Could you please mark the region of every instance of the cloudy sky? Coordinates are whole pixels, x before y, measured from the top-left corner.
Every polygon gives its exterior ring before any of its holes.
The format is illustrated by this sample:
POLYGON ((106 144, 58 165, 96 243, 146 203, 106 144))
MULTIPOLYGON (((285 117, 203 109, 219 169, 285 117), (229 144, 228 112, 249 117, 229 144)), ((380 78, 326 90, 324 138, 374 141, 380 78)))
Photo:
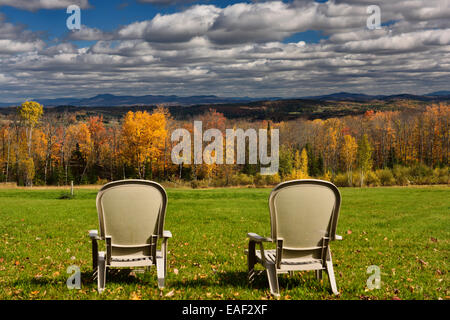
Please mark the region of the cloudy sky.
POLYGON ((153 94, 189 96, 202 94, 234 97, 239 96, 266 97, 270 96, 295 97, 324 94, 341 91, 381 94, 409 93, 422 94, 440 90, 450 90, 450 0, 328 0, 255 1, 109 0, 0 0, 0 102, 13 102, 33 98, 88 97, 98 94, 138 95, 153 94), (81 30, 71 31, 66 27, 67 7, 76 3, 81 9, 81 30), (371 5, 378 5, 381 10, 381 28, 373 31, 366 26, 370 15, 366 9, 371 5))

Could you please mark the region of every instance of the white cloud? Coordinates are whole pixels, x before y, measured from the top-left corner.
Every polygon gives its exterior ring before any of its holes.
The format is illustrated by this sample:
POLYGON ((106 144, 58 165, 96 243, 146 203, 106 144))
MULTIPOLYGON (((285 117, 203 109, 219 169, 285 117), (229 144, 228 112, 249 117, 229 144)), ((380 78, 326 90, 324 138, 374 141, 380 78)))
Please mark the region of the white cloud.
POLYGON ((113 38, 113 36, 111 33, 105 32, 97 28, 91 28, 87 26, 83 25, 82 25, 79 31, 75 29, 69 32, 66 39, 73 40, 98 41, 101 40, 109 40, 113 38))
POLYGON ((211 27, 221 10, 214 6, 197 5, 190 8, 183 12, 166 15, 157 14, 152 20, 134 23, 123 28, 118 31, 118 36, 123 39, 145 39, 152 42, 189 42, 193 37, 204 35, 211 27))
POLYGON ((24 42, 7 39, 0 39, 0 54, 10 54, 29 51, 40 50, 44 48, 44 42, 40 40, 35 41, 31 42, 24 42))
POLYGON ((59 9, 66 8, 70 5, 77 5, 83 9, 91 7, 88 0, 0 0, 0 6, 9 6, 17 8, 26 10, 33 11, 41 9, 59 9))
POLYGON ((156 16, 151 20, 132 23, 113 32, 83 26, 82 30, 67 35, 63 42, 46 46, 38 37, 21 26, 8 23, 0 15, 0 77, 10 80, 0 86, 0 95, 10 101, 17 95, 53 97, 57 95, 89 96, 106 92, 121 94, 176 94, 180 95, 215 94, 226 96, 299 96, 326 93, 333 91, 348 91, 372 93, 424 93, 447 88, 450 77, 450 25, 446 5, 449 0, 409 1, 380 1, 383 22, 393 21, 390 25, 374 31, 366 29, 366 6, 373 1, 353 0, 336 0, 325 3, 313 3, 309 1, 295 1, 288 3, 269 1, 236 4, 221 8, 211 5, 194 5, 176 13, 156 16), (308 30, 318 30, 329 37, 318 43, 299 41, 284 44, 284 38, 308 30), (89 40, 96 42, 90 47, 77 49, 70 40, 89 40))

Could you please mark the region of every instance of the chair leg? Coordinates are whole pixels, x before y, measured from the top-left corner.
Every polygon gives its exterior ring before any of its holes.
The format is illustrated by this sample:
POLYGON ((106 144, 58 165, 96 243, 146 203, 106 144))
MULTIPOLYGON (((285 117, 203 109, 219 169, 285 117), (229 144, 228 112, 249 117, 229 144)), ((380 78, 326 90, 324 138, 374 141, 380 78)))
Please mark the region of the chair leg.
POLYGON ((163 257, 164 269, 164 278, 166 278, 167 274, 167 264, 168 246, 168 240, 167 238, 163 241, 162 246, 163 257))
POLYGON ((167 273, 167 250, 168 252, 167 238, 163 239, 163 240, 161 244, 161 256, 156 258, 156 263, 158 282, 158 287, 162 290, 165 286, 165 280, 167 273))
POLYGON ((339 295, 337 288, 335 277, 332 260, 330 251, 328 252, 326 264, 326 268, 330 283, 332 291, 334 295, 339 295))
POLYGON ((266 266, 266 270, 268 278, 271 294, 278 298, 280 297, 278 280, 276 268, 276 265, 274 264, 267 264, 266 266))
POLYGON ((250 241, 249 244, 248 254, 247 258, 248 268, 248 280, 251 284, 253 282, 256 276, 256 273, 254 268, 256 263, 256 256, 255 243, 254 241, 250 241))
POLYGON ((315 271, 316 277, 316 279, 319 281, 321 281, 323 277, 323 273, 322 270, 317 270, 315 271))
POLYGON ((98 247, 97 240, 93 239, 92 240, 92 280, 96 280, 97 279, 98 271, 98 247))
POLYGON ((157 257, 156 262, 157 273, 158 281, 158 286, 161 290, 162 289, 165 287, 165 274, 164 259, 161 257, 157 257))
POLYGON ((93 271, 95 272, 97 270, 98 260, 98 247, 97 240, 93 239, 92 240, 92 255, 93 271))
POLYGON ((105 254, 106 253, 102 252, 98 255, 97 279, 98 285, 98 292, 101 293, 104 291, 106 282, 106 267, 105 254))

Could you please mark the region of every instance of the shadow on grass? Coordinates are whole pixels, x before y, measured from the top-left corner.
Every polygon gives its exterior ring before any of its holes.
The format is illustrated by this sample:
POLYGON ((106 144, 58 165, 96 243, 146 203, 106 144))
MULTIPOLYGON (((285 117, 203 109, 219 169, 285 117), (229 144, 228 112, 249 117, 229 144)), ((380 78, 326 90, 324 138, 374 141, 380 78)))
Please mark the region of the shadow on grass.
MULTIPOLYGON (((252 283, 248 283, 247 272, 241 271, 236 271, 220 272, 208 275, 206 278, 194 279, 194 277, 186 279, 179 276, 170 275, 166 280, 166 287, 173 289, 183 289, 187 287, 194 289, 215 288, 230 288, 234 290, 247 289, 266 291, 270 290, 265 270, 259 270, 252 283)), ((157 280, 156 269, 152 268, 144 273, 136 272, 136 270, 122 268, 124 269, 109 269, 107 275, 107 284, 132 285, 142 285, 157 288, 157 280)), ((319 291, 328 292, 329 285, 327 276, 325 275, 322 283, 316 279, 313 272, 295 273, 293 277, 286 274, 280 274, 278 278, 281 290, 289 290, 296 287, 300 287, 304 288, 308 291, 315 292, 319 291)), ((30 285, 41 286, 62 286, 66 287, 66 282, 69 276, 68 274, 67 277, 63 276, 53 277, 50 276, 46 277, 16 280, 12 284, 13 287, 26 287, 30 285)), ((97 287, 97 280, 93 272, 91 270, 81 272, 81 283, 82 287, 97 287)))
MULTIPOLYGON (((16 287, 22 287, 30 285, 43 286, 62 286, 60 285, 66 286, 67 279, 71 276, 68 273, 67 276, 59 276, 57 277, 45 276, 38 278, 33 277, 33 278, 17 280, 11 283, 11 286, 16 287)), ((109 269, 107 275, 107 283, 131 284, 135 283, 137 284, 141 284, 146 281, 144 281, 138 277, 132 275, 132 269, 109 269)), ((94 284, 97 285, 97 278, 95 273, 91 271, 82 271, 81 274, 81 286, 90 286, 94 284)))
POLYGON ((191 288, 216 287, 241 287, 248 286, 247 276, 247 272, 236 271, 231 272, 217 273, 204 278, 196 279, 192 278, 188 279, 177 279, 175 280, 169 279, 167 284, 171 287, 178 288, 190 287, 191 288))

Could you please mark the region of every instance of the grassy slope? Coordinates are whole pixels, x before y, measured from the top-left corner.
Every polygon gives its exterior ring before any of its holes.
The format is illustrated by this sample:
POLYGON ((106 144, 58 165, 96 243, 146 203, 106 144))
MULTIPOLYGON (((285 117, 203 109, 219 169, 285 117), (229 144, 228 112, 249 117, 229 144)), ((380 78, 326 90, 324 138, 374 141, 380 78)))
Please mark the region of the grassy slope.
MULTIPOLYGON (((157 288, 155 268, 146 274, 130 273, 125 270, 109 275, 105 294, 99 296, 96 292, 96 283, 90 279, 91 251, 87 230, 98 228, 95 205, 96 190, 83 190, 77 190, 75 200, 59 200, 62 190, 0 190, 0 299, 132 299, 264 299, 269 297, 267 279, 263 274, 250 287, 246 280, 246 257, 244 253, 247 232, 256 232, 262 235, 269 235, 270 229, 267 201, 270 189, 169 190, 169 204, 165 229, 171 230, 174 236, 169 243, 169 265, 166 287, 161 293, 157 288), (82 273, 82 290, 71 290, 66 289, 67 269, 71 265, 80 265, 82 273)), ((343 203, 337 232, 344 236, 344 241, 331 243, 338 286, 342 299, 390 299, 397 296, 403 299, 427 299, 448 298, 449 293, 450 187, 434 187, 430 188, 398 188, 342 189, 343 203), (378 265, 381 269, 382 286, 380 290, 366 291, 366 268, 371 265, 378 265)), ((293 278, 284 275, 280 276, 282 299, 335 299, 329 292, 329 283, 325 275, 323 285, 316 281, 313 272, 295 273, 293 278)))

